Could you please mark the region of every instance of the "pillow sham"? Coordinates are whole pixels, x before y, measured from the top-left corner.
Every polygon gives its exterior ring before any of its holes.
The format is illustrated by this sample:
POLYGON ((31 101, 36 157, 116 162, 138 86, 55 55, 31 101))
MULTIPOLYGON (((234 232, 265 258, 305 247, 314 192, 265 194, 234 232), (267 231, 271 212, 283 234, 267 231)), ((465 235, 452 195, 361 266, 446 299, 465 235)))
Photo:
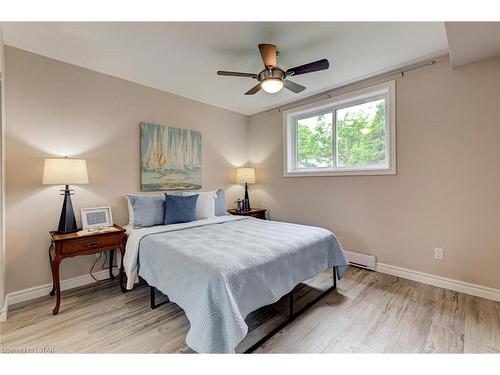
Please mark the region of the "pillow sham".
POLYGON ((215 206, 215 216, 224 216, 228 214, 227 211, 227 207, 225 199, 225 194, 223 189, 219 189, 216 191, 215 206))
POLYGON ((196 220, 196 209, 198 197, 198 194, 187 196, 179 196, 169 195, 165 192, 165 197, 164 204, 165 204, 163 224, 170 224, 190 222, 196 220))
POLYGON ((200 193, 192 192, 184 192, 183 195, 185 197, 189 196, 198 195, 198 198, 196 206, 196 220, 210 218, 215 216, 215 205, 216 191, 210 191, 208 192, 198 192, 200 193))
POLYGON ((126 196, 128 201, 129 215, 129 224, 133 225, 134 228, 150 227, 151 226, 163 224, 164 218, 164 203, 165 199, 164 195, 141 195, 127 194, 126 196))

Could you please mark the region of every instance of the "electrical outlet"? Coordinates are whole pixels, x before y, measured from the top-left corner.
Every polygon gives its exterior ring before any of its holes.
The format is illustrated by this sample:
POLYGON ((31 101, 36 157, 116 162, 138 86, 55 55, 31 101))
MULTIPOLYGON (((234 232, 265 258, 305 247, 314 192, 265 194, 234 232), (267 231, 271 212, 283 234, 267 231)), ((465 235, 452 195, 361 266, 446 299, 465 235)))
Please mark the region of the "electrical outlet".
POLYGON ((444 250, 441 248, 435 248, 434 251, 434 259, 439 260, 444 260, 444 250))

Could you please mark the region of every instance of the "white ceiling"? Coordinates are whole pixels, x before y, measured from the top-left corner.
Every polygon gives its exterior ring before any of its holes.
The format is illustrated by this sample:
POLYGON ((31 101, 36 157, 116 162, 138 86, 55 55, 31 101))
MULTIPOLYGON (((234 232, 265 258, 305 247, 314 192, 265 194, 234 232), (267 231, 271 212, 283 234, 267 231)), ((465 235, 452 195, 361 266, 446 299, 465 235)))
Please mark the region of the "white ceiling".
POLYGON ((448 52, 444 22, 360 23, 324 22, 320 23, 300 22, 254 22, 240 23, 202 22, 180 23, 163 22, 155 23, 93 23, 46 22, 42 23, 1 23, 5 44, 15 47, 210 104, 245 114, 251 114, 365 76, 425 57, 448 52), (216 76, 216 70, 228 70, 257 73, 263 68, 257 46, 260 42, 276 44, 280 53, 278 65, 284 69, 325 58, 330 60, 330 70, 294 77, 294 81, 308 88, 299 95, 283 90, 277 94, 268 94, 262 91, 253 96, 242 95, 257 82, 249 78, 216 76))

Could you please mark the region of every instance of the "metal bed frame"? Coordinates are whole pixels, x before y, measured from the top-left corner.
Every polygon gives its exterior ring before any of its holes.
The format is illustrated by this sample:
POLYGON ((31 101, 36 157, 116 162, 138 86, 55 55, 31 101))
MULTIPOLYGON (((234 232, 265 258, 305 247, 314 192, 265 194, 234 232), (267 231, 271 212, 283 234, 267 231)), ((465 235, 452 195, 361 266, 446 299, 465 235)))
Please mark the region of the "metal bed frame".
MULTIPOLYGON (((336 289, 337 283, 337 276, 336 267, 332 267, 333 273, 333 285, 321 293, 296 312, 294 311, 293 290, 286 294, 288 298, 288 318, 277 326, 244 352, 246 354, 254 352, 259 347, 294 320, 332 291, 336 289)), ((150 285, 150 304, 152 309, 155 309, 160 306, 169 302, 170 302, 168 298, 160 303, 156 303, 156 288, 150 285)))

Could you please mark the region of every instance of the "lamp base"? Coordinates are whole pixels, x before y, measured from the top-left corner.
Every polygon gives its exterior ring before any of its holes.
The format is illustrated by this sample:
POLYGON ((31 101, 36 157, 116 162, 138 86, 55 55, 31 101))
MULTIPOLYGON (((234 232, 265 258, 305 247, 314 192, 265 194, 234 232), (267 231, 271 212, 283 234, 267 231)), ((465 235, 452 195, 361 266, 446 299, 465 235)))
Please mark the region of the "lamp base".
POLYGON ((245 194, 243 204, 243 211, 249 211, 251 210, 249 198, 248 189, 248 183, 245 183, 245 194))
POLYGON ((59 221, 58 232, 65 233, 69 233, 76 232, 77 228, 76 221, 72 204, 71 197, 72 194, 70 188, 69 190, 69 185, 66 185, 64 190, 60 190, 64 192, 64 200, 59 221))

